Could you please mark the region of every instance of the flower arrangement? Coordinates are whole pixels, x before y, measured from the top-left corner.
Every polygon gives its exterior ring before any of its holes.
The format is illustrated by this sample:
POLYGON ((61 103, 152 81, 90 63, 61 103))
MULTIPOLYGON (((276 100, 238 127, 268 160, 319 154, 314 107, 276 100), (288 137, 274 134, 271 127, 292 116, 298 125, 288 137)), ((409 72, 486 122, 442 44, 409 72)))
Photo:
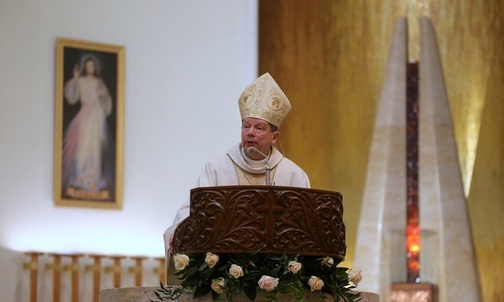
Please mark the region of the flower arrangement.
POLYGON ((181 286, 173 287, 166 287, 162 285, 155 293, 156 297, 161 301, 177 300, 182 294, 191 293, 195 299, 210 293, 214 301, 219 300, 233 301, 236 296, 244 295, 254 302, 258 291, 264 291, 266 301, 277 301, 277 294, 288 294, 295 301, 308 301, 304 296, 305 289, 319 293, 321 299, 331 295, 335 301, 343 301, 348 302, 360 300, 360 293, 352 291, 362 279, 360 272, 337 266, 332 257, 323 257, 296 255, 279 255, 261 254, 257 252, 252 253, 234 254, 214 254, 209 252, 205 254, 174 254, 173 259, 176 271, 175 276, 182 280, 181 286))

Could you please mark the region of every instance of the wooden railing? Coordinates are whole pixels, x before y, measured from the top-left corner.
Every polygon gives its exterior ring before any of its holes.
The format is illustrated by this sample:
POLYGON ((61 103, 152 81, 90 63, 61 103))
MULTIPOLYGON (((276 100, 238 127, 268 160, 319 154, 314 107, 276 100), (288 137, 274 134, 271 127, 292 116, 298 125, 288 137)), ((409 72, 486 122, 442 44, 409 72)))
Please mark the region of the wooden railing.
POLYGON ((50 301, 51 297, 53 302, 67 301, 76 302, 98 302, 100 289, 136 286, 158 286, 160 282, 165 283, 166 279, 165 257, 157 257, 87 254, 76 253, 72 254, 44 253, 36 252, 25 252, 25 259, 23 263, 23 269, 29 272, 27 279, 23 281, 28 284, 30 302, 45 301, 50 301))

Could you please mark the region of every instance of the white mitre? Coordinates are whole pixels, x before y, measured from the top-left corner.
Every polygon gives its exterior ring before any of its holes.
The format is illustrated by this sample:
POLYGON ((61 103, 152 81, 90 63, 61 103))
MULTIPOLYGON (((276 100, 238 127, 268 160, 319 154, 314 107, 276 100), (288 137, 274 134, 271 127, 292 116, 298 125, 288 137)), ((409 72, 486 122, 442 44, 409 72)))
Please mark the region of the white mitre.
POLYGON ((290 102, 282 90, 269 73, 265 73, 258 78, 246 87, 239 99, 239 107, 242 120, 248 117, 256 118, 264 120, 279 128, 282 122, 290 110, 291 108, 290 102))

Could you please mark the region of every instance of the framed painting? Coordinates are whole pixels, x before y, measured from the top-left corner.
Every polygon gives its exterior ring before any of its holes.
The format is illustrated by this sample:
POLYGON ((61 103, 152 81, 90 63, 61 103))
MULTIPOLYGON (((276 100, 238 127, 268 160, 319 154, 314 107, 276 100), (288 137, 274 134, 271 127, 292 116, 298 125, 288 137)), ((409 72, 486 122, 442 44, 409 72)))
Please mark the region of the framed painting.
POLYGON ((122 209, 124 113, 125 48, 121 46, 59 38, 56 43, 55 116, 54 200, 56 206, 69 206, 117 209, 122 209))

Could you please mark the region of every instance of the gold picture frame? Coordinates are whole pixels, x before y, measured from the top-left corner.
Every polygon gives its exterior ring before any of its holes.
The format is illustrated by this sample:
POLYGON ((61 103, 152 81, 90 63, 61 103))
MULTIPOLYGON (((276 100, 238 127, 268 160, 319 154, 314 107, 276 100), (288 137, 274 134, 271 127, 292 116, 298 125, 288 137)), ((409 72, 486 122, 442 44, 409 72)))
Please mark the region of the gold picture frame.
POLYGON ((123 189, 123 161, 124 113, 125 49, 121 46, 62 38, 58 38, 56 42, 55 113, 54 176, 54 202, 56 206, 68 206, 113 209, 122 209, 123 189))

